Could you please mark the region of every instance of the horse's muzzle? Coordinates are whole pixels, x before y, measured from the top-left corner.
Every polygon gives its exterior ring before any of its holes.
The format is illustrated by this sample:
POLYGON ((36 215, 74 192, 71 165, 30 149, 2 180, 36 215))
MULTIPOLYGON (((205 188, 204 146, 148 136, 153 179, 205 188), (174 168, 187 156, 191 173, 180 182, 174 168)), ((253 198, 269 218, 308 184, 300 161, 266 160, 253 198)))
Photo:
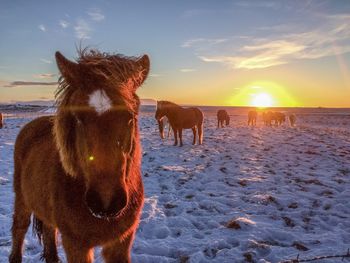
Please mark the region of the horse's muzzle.
POLYGON ((86 204, 92 215, 98 218, 107 218, 105 219, 117 217, 124 208, 126 207, 127 203, 127 195, 125 191, 124 190, 120 190, 114 194, 109 204, 106 208, 103 202, 99 193, 94 190, 89 190, 86 192, 86 196, 85 198, 86 204))

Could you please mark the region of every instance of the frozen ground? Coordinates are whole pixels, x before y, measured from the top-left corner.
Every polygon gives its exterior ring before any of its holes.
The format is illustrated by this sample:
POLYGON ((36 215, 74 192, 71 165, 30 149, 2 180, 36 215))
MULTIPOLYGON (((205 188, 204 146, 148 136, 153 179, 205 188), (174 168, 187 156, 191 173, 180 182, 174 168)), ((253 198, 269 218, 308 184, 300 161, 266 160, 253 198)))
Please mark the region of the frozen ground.
MULTIPOLYGON (((296 127, 264 127, 258 120, 258 126, 253 128, 246 126, 245 115, 232 115, 231 127, 216 130, 216 118, 211 114, 206 115, 204 143, 201 147, 189 145, 192 139, 191 131, 184 131, 184 147, 172 147, 173 140, 169 139, 162 141, 158 135, 152 113, 143 113, 140 122, 143 150, 143 175, 146 198, 140 225, 138 229, 132 252, 133 262, 140 263, 163 262, 276 262, 296 258, 299 253, 301 259, 324 255, 344 254, 350 246, 350 114, 299 114, 296 127)), ((12 185, 13 162, 12 158, 14 142, 19 129, 33 117, 29 116, 17 118, 13 115, 7 119, 5 128, 0 131, 0 262, 7 262, 11 241, 10 232, 13 200, 12 185)), ((29 230, 25 243, 24 262, 39 262, 41 248, 29 230)), ((317 262, 347 262, 336 258, 317 262)), ((103 262, 97 253, 95 262, 103 262)), ((60 256, 64 260, 64 251, 60 248, 60 256)))

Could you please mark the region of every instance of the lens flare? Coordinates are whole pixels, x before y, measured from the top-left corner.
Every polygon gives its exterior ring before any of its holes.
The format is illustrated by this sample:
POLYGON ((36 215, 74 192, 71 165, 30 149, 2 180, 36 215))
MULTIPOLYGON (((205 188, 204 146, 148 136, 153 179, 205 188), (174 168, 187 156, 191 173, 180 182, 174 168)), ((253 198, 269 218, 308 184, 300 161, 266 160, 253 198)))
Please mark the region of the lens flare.
POLYGON ((265 93, 257 93, 259 94, 254 94, 251 103, 251 105, 257 107, 271 107, 273 104, 273 100, 271 96, 269 94, 265 93))

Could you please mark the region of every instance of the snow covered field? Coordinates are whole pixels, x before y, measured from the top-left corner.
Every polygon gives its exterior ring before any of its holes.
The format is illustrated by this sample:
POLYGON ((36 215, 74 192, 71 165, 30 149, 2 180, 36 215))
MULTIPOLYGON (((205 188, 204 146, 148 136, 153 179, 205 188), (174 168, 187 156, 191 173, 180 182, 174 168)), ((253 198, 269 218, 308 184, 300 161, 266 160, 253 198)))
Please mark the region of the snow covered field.
MULTIPOLYGON (((297 126, 292 128, 287 124, 281 127, 264 127, 259 118, 257 127, 247 127, 245 114, 237 114, 231 117, 231 126, 221 129, 216 129, 216 116, 206 112, 204 142, 202 146, 191 146, 192 132, 188 130, 184 132, 184 147, 174 147, 172 139, 160 140, 153 114, 145 112, 141 115, 140 122, 143 150, 143 176, 145 188, 145 204, 132 252, 133 262, 140 263, 163 262, 276 262, 296 258, 299 253, 301 259, 324 255, 345 254, 350 245, 350 113, 324 114, 316 114, 297 114, 297 126)), ((13 115, 6 120, 4 129, 0 130, 0 262, 7 262, 11 244, 10 234, 13 200, 12 184, 13 162, 13 145, 20 128, 34 116, 17 117, 13 115)), ((24 262, 39 262, 41 248, 29 229, 25 243, 24 262)), ((345 262, 350 259, 334 258, 317 262, 345 262)), ((95 262, 103 262, 97 252, 95 262)), ((60 246, 60 256, 64 261, 64 252, 60 246)))

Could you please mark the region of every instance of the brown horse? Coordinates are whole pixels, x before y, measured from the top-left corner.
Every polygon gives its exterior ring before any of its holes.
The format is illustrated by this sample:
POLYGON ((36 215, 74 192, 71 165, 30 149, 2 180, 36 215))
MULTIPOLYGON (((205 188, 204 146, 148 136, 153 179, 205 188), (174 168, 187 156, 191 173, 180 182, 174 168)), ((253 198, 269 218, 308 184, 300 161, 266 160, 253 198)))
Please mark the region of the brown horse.
POLYGON ((225 127, 223 126, 225 120, 225 125, 228 126, 230 121, 230 118, 226 110, 218 110, 217 115, 217 121, 218 119, 217 127, 218 129, 221 125, 221 127, 225 127))
POLYGON ((140 171, 141 153, 137 119, 140 102, 135 92, 148 75, 150 64, 147 54, 139 58, 108 54, 86 49, 81 51, 77 62, 72 62, 56 51, 56 60, 61 76, 56 96, 57 116, 49 116, 41 117, 27 124, 21 131, 16 140, 14 158, 15 169, 14 174, 14 183, 15 199, 12 232, 12 251, 9 258, 10 263, 21 262, 23 240, 30 222, 30 215, 34 215, 36 229, 44 244, 43 258, 48 262, 59 262, 56 246, 56 230, 60 230, 63 246, 69 263, 89 263, 93 261, 93 248, 101 245, 104 262, 130 262, 130 250, 143 204, 143 185, 140 171))
POLYGON ((252 110, 248 112, 248 126, 250 125, 255 126, 256 124, 257 116, 257 112, 256 110, 252 110))
POLYGON ((204 117, 203 113, 199 109, 194 107, 188 108, 184 108, 174 103, 166 101, 158 101, 156 110, 155 117, 158 122, 159 127, 161 130, 162 123, 162 119, 165 115, 168 119, 171 127, 174 132, 174 140, 175 138, 174 146, 178 145, 178 140, 177 136, 179 136, 180 146, 183 146, 182 137, 182 129, 192 129, 193 133, 193 146, 196 142, 196 134, 198 129, 198 143, 202 145, 203 139, 203 123, 204 117))
POLYGON ((3 115, 0 111, 0 128, 3 128, 3 115))

